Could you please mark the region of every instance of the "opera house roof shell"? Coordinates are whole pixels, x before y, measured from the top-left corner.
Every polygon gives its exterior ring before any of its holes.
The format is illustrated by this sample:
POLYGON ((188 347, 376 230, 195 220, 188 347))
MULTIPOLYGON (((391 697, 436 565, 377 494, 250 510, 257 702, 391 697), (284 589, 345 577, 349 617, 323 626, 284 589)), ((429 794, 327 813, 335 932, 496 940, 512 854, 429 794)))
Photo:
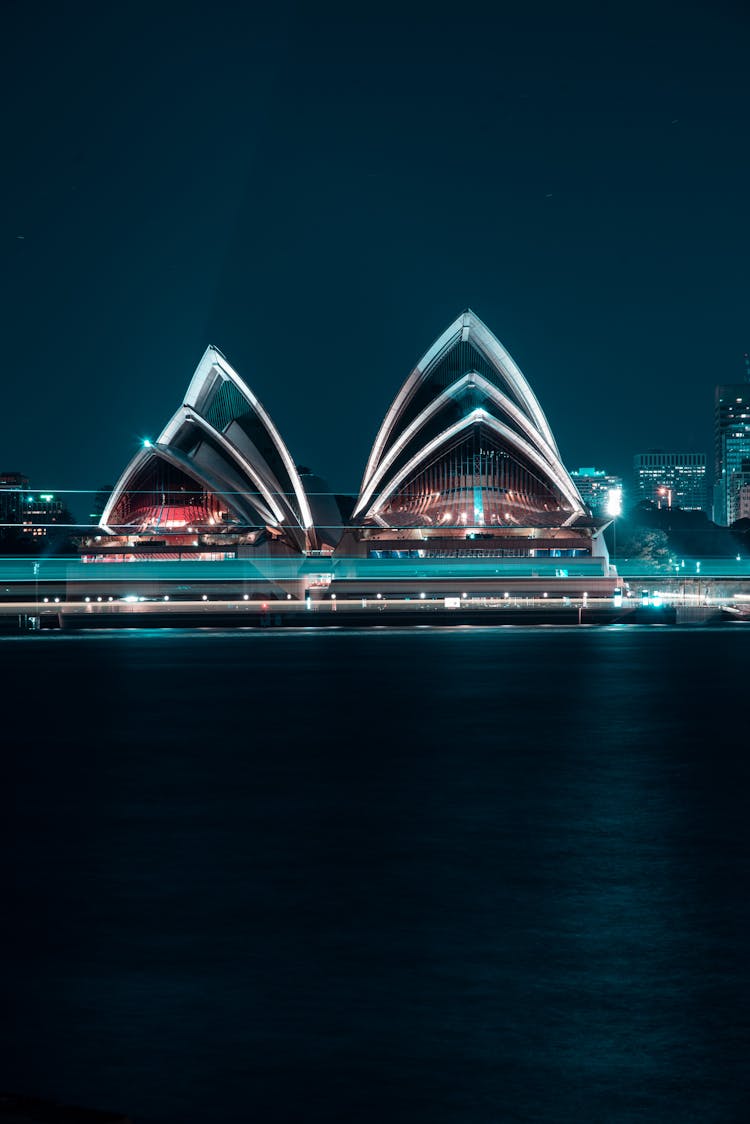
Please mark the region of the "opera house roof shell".
POLYGON ((585 511, 580 495, 562 463, 551 429, 534 393, 510 355, 476 315, 468 310, 453 322, 425 354, 400 389, 382 423, 368 461, 354 515, 366 521, 372 519, 384 525, 434 524, 484 527, 543 522, 571 523, 585 511))
MULTIPOLYGON (((385 415, 372 447, 347 529, 366 538, 386 534, 487 538, 528 529, 592 528, 590 515, 562 461, 551 428, 531 387, 507 351, 474 313, 466 310, 443 332, 409 375, 385 415)), ((293 553, 334 548, 328 512, 312 487, 305 488, 306 470, 299 470, 266 410, 221 353, 209 346, 189 385, 183 402, 155 442, 145 444, 126 467, 111 494, 100 522, 106 531, 117 534, 243 534, 248 542, 277 543, 293 553)))
POLYGON ((315 547, 315 535, 309 502, 297 468, 273 422, 255 396, 217 348, 208 347, 188 387, 184 401, 155 442, 147 442, 127 466, 113 490, 100 522, 107 529, 142 531, 210 530, 267 528, 303 550, 315 547))

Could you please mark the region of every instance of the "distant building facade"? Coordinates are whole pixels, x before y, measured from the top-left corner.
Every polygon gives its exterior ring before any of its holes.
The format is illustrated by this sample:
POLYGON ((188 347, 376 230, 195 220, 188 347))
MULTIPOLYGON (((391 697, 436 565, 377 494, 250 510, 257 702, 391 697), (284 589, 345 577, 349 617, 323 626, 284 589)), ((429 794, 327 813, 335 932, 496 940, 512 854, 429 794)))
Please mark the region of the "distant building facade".
POLYGON ((29 479, 22 474, 14 472, 0 473, 0 536, 5 542, 27 538, 46 538, 51 526, 63 521, 65 509, 62 500, 49 493, 40 493, 30 488, 29 479))
POLYGON ((594 515, 603 517, 609 514, 610 494, 613 490, 623 494, 623 481, 621 477, 607 473, 606 470, 593 467, 581 467, 570 474, 582 498, 594 515))
POLYGON ((672 507, 687 510, 707 510, 706 457, 704 453, 692 452, 666 452, 662 450, 651 450, 645 453, 636 454, 634 458, 634 482, 638 500, 652 502, 661 507, 672 507))
POLYGON ((12 472, 0 473, 0 538, 6 540, 15 535, 20 525, 23 506, 23 496, 29 484, 28 478, 19 473, 12 472))
POLYGON ((732 477, 743 472, 743 462, 750 460, 750 377, 743 383, 717 385, 715 393, 714 426, 715 452, 713 503, 713 518, 716 523, 726 526, 733 522, 733 505, 732 477))
POLYGON ((750 519, 750 459, 744 459, 739 472, 733 472, 729 478, 728 495, 728 519, 730 525, 740 519, 750 519))

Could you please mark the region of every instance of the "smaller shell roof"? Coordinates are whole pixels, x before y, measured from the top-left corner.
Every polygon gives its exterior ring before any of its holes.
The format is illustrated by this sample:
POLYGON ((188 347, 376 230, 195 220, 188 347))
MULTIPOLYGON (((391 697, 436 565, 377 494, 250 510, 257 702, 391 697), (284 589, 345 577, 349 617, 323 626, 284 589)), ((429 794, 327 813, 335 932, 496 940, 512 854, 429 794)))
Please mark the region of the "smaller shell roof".
POLYGON ((208 346, 190 381, 183 403, 167 424, 156 442, 138 451, 126 467, 112 492, 101 519, 101 525, 110 529, 117 524, 117 510, 121 499, 154 461, 181 461, 194 479, 211 492, 217 491, 217 480, 231 482, 227 492, 235 508, 254 510, 256 519, 266 514, 269 525, 281 526, 301 551, 315 546, 315 532, 308 498, 293 459, 271 419, 260 402, 217 348, 208 346), (241 497, 258 497, 251 507, 241 497))

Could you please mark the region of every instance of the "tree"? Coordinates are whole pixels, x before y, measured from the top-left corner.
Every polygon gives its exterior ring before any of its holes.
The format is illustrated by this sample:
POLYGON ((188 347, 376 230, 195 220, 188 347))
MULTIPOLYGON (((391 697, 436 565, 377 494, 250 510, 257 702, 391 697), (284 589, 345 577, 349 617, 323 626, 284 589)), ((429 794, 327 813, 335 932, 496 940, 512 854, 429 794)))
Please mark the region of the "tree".
POLYGON ((641 527, 634 527, 628 529, 618 544, 618 556, 654 564, 660 564, 668 562, 670 554, 668 537, 664 531, 641 527))

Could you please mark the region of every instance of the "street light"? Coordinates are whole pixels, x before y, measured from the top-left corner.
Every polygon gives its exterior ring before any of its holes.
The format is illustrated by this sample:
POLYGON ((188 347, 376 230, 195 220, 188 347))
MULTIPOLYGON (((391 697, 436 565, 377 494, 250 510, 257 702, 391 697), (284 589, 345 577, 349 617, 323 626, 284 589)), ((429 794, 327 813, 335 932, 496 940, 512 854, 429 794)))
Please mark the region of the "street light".
MULTIPOLYGON (((672 501, 673 491, 671 487, 663 486, 658 487, 658 495, 661 497, 666 497, 668 510, 671 510, 672 506, 672 501)), ((661 510, 661 501, 658 506, 661 510)))
POLYGON ((608 515, 612 516, 613 534, 613 546, 612 557, 614 562, 616 555, 616 523, 617 519, 622 513, 622 488, 610 488, 608 492, 606 510, 608 515))

